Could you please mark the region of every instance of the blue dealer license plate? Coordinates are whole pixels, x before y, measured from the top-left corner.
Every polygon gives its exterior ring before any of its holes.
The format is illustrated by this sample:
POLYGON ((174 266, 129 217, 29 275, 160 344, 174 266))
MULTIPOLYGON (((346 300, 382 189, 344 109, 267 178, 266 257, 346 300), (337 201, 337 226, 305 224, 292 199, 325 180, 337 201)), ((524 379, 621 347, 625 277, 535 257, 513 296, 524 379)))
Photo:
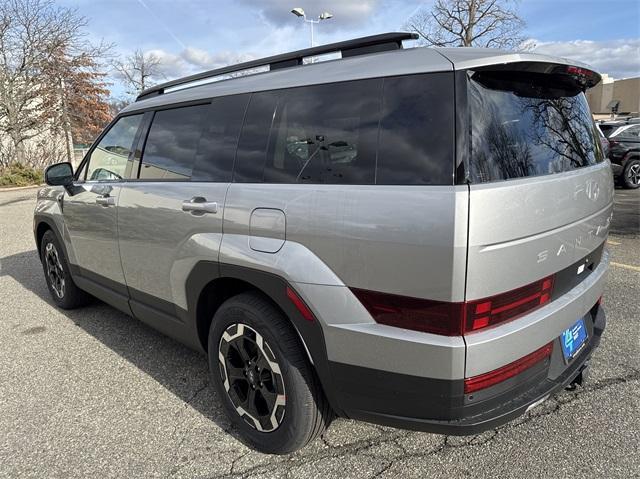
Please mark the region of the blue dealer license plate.
POLYGON ((562 333, 560 337, 564 357, 566 361, 568 361, 575 357, 585 343, 587 338, 587 331, 583 319, 579 319, 576 323, 562 333))

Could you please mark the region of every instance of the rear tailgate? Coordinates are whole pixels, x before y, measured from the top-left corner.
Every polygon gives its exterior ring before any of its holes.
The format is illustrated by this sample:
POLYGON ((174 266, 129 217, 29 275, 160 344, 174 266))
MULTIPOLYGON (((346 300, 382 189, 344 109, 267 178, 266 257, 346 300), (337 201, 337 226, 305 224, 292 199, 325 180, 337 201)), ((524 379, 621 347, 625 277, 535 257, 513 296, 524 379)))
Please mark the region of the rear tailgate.
POLYGON ((583 93, 584 84, 573 82, 570 77, 558 75, 556 66, 536 71, 509 71, 504 65, 499 71, 483 70, 469 73, 467 93, 470 124, 470 155, 465 166, 470 193, 466 302, 503 294, 549 277, 554 281, 552 300, 541 304, 533 313, 526 312, 498 326, 478 330, 465 335, 467 347, 466 377, 478 375, 512 362, 556 339, 562 331, 588 312, 602 293, 606 260, 603 250, 612 214, 614 188, 609 164, 604 162, 596 130, 583 93))
POLYGON ((606 238, 613 208, 613 188, 610 169, 606 162, 595 166, 562 174, 503 182, 499 184, 491 183, 470 186, 468 271, 466 297, 470 300, 496 295, 517 288, 558 272, 586 257, 600 247, 606 238))

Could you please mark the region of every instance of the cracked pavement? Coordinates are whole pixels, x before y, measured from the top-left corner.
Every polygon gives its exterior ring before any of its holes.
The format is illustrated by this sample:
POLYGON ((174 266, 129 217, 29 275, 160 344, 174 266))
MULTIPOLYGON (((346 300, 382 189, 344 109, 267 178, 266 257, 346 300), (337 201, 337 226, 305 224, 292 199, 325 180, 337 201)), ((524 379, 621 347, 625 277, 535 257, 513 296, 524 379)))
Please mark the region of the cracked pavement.
MULTIPOLYGON (((239 442, 208 382, 206 359, 99 301, 81 310, 64 312, 52 306, 34 248, 31 226, 36 189, 0 192, 0 477, 87 477, 311 478, 538 477, 640 477, 640 271, 612 266, 604 300, 609 322, 600 348, 593 358, 589 384, 553 397, 512 423, 476 436, 456 437, 406 431, 341 419, 335 421, 323 437, 291 456, 269 456, 255 452, 239 442)), ((609 247, 616 263, 640 267, 640 191, 616 191, 616 209, 621 204, 625 212, 613 221, 609 247)))

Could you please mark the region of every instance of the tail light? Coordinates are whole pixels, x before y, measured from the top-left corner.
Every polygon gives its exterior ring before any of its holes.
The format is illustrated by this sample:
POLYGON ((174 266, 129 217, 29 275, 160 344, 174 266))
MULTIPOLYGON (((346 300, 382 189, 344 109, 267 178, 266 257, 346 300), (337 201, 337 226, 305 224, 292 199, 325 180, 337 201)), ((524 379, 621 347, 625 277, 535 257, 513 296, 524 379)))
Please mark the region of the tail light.
POLYGON ((465 326, 465 332, 470 332, 510 320, 529 312, 550 301, 553 284, 553 277, 551 276, 509 292, 500 294, 492 297, 474 301, 467 303, 467 310, 465 326))
POLYGON ((523 372, 551 356, 553 349, 553 342, 550 342, 541 348, 507 365, 493 371, 469 378, 464 379, 464 389, 465 395, 479 390, 484 389, 506 380, 523 372))
POLYGON ((450 336, 458 336, 511 320, 530 312, 550 301, 553 287, 553 277, 551 276, 520 288, 491 297, 469 302, 456 303, 428 300, 353 288, 350 289, 372 316, 376 322, 400 328, 450 336))
POLYGON ((359 289, 351 288, 353 293, 378 323, 401 328, 450 336, 460 335, 462 327, 462 318, 464 314, 464 303, 454 303, 435 301, 359 289))

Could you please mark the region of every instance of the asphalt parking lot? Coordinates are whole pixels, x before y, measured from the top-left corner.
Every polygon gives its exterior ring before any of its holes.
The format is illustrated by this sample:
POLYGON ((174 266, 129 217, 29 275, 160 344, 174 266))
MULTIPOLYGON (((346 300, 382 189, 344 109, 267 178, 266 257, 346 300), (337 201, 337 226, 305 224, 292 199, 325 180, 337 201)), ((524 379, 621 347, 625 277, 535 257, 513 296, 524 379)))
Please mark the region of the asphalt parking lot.
POLYGON ((616 190, 616 208, 609 244, 613 260, 604 301, 608 316, 608 328, 592 363, 589 385, 554 397, 511 424, 480 435, 462 438, 395 430, 347 420, 336 420, 322 438, 303 450, 288 457, 263 455, 250 450, 236 439, 208 382, 206 358, 101 303, 68 313, 57 309, 51 303, 36 253, 31 228, 36 189, 0 192, 0 477, 8 477, 283 477, 327 478, 522 477, 640 477, 640 243, 640 191, 616 190))

